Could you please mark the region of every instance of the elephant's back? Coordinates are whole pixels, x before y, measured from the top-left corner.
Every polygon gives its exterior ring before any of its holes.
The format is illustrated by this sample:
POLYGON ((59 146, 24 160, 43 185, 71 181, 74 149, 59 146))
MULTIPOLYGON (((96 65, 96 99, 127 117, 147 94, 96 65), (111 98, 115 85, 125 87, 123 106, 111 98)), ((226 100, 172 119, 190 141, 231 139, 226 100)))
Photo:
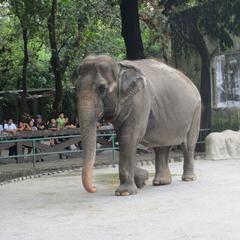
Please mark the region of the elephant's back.
POLYGON ((182 141, 190 127, 194 112, 201 101, 200 95, 195 85, 183 73, 161 62, 149 59, 149 60, 132 61, 133 65, 141 70, 145 76, 147 85, 145 90, 150 92, 151 100, 151 108, 145 140, 153 143, 155 137, 158 141, 160 135, 161 137, 162 145, 172 143, 176 144, 182 141))
POLYGON ((200 101, 201 99, 200 95, 198 90, 192 81, 185 75, 180 71, 162 62, 158 61, 154 59, 143 59, 145 60, 130 61, 126 61, 124 62, 128 62, 141 70, 146 77, 147 82, 150 86, 152 85, 156 90, 156 87, 161 90, 161 88, 164 92, 168 90, 170 94, 172 90, 174 92, 177 94, 182 90, 188 96, 184 95, 187 97, 196 99, 196 101, 200 101), (177 92, 174 91, 177 89, 177 92))

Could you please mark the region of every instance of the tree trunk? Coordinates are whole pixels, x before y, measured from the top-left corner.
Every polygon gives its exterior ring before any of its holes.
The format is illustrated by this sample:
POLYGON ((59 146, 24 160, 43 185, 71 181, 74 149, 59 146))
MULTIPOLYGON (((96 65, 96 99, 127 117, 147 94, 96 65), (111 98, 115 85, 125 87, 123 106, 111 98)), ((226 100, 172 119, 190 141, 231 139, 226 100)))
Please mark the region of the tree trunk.
POLYGON ((195 48, 199 54, 201 59, 201 81, 200 92, 202 99, 203 107, 202 111, 201 124, 201 128, 206 129, 210 129, 211 127, 211 85, 210 58, 208 50, 206 44, 202 35, 197 27, 197 25, 192 22, 193 23, 189 25, 190 27, 190 32, 192 39, 192 43, 194 44, 195 48))
POLYGON ((122 0, 120 4, 121 15, 122 25, 122 35, 124 39, 127 53, 126 58, 130 60, 140 59, 144 58, 144 52, 141 35, 140 28, 138 10, 138 0, 122 0))
POLYGON ((49 37, 51 49, 51 65, 53 70, 55 83, 55 97, 53 105, 53 110, 54 114, 58 114, 62 111, 63 93, 63 87, 62 83, 64 74, 64 72, 59 56, 57 47, 56 32, 55 19, 57 8, 57 0, 52 0, 51 14, 49 16, 48 21, 48 25, 49 37))
POLYGON ((202 53, 201 60, 201 82, 200 93, 202 97, 203 108, 202 115, 201 124, 201 128, 208 129, 212 128, 211 127, 211 86, 210 67, 210 63, 209 54, 206 55, 202 53))
POLYGON ((22 32, 24 47, 24 56, 23 60, 22 77, 22 86, 23 94, 22 92, 21 111, 22 113, 27 111, 27 67, 29 62, 28 49, 28 30, 26 26, 26 24, 22 24, 22 32))

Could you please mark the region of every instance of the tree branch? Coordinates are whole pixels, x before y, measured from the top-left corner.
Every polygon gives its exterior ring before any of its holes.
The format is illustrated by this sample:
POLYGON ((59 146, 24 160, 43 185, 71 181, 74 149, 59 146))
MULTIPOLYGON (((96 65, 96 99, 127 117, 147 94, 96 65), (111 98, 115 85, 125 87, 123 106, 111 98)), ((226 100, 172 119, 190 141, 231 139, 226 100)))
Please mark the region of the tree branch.
POLYGON ((58 55, 62 49, 68 42, 68 40, 73 36, 68 36, 59 48, 57 52, 58 52, 58 55))

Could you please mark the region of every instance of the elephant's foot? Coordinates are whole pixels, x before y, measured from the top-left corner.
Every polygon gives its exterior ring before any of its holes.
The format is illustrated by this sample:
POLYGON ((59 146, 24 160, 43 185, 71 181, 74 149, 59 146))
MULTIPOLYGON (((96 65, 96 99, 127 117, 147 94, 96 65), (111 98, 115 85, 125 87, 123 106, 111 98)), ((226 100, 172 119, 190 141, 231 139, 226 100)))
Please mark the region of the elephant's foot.
POLYGON ((169 168, 168 168, 163 171, 159 171, 161 172, 157 174, 156 172, 154 179, 153 180, 153 185, 155 186, 164 185, 171 184, 172 180, 171 174, 169 168))
POLYGON ((196 179, 197 179, 195 174, 191 172, 189 173, 183 173, 182 177, 182 181, 196 181, 196 179))
POLYGON ((122 184, 116 189, 115 194, 117 196, 125 196, 137 194, 137 186, 136 188, 135 184, 128 185, 126 184, 122 184))
POLYGON ((143 188, 145 186, 148 179, 148 172, 145 170, 140 168, 136 168, 134 173, 135 175, 134 177, 135 183, 138 189, 139 188, 143 188))

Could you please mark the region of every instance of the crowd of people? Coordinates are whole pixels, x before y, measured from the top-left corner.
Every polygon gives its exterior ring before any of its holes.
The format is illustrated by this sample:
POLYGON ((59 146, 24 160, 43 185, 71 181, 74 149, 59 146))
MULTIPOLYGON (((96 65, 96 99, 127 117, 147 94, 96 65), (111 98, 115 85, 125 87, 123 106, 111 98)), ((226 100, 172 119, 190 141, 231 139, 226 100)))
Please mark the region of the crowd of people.
MULTIPOLYGON (((0 135, 7 133, 14 135, 18 132, 27 131, 36 131, 47 130, 56 131, 64 129, 70 129, 79 127, 78 120, 74 123, 70 123, 69 119, 62 113, 59 114, 58 118, 53 118, 48 121, 49 122, 44 123, 42 116, 38 114, 35 118, 31 117, 28 113, 24 113, 21 119, 16 125, 11 118, 3 122, 3 124, 0 124, 0 135)), ((9 156, 16 155, 17 153, 17 146, 13 146, 9 148, 9 156)), ((50 145, 53 146, 58 143, 58 140, 54 139, 50 139, 49 142, 50 145)), ((26 148, 28 153, 32 152, 32 147, 24 147, 23 152, 26 148)), ((1 156, 1 151, 0 154, 1 156)))
MULTIPOLYGON (((28 131, 36 131, 47 130, 56 131, 66 129, 80 128, 77 118, 75 122, 70 122, 68 117, 66 117, 64 113, 60 113, 57 119, 53 118, 52 118, 48 121, 45 123, 43 120, 42 116, 38 114, 35 118, 31 117, 28 113, 24 113, 20 121, 16 124, 11 118, 7 120, 6 120, 1 124, 0 122, 0 138, 1 140, 1 135, 8 134, 16 135, 17 132, 28 131)), ((99 129, 103 134, 105 130, 113 129, 113 126, 108 122, 103 119, 101 119, 97 124, 97 129, 99 129)), ((53 146, 61 142, 61 138, 60 140, 55 139, 51 139, 48 141, 50 146, 53 146)), ((15 146, 9 148, 9 155, 16 155, 17 147, 15 146)), ((31 147, 26 147, 23 149, 27 149, 29 154, 31 151, 31 147)), ((110 136, 106 136, 102 137, 108 139, 109 141, 110 136)), ((1 156, 1 151, 0 154, 1 156)))
POLYGON ((0 124, 0 133, 4 132, 9 133, 15 134, 18 131, 29 131, 46 130, 48 129, 54 131, 58 130, 74 128, 79 127, 78 121, 75 121, 75 123, 70 123, 68 117, 65 116, 64 113, 60 113, 57 119, 53 118, 51 119, 46 123, 44 123, 41 115, 37 114, 36 118, 31 117, 28 113, 24 113, 21 120, 17 123, 19 124, 14 123, 12 119, 11 118, 6 121, 3 122, 3 124, 0 124))

